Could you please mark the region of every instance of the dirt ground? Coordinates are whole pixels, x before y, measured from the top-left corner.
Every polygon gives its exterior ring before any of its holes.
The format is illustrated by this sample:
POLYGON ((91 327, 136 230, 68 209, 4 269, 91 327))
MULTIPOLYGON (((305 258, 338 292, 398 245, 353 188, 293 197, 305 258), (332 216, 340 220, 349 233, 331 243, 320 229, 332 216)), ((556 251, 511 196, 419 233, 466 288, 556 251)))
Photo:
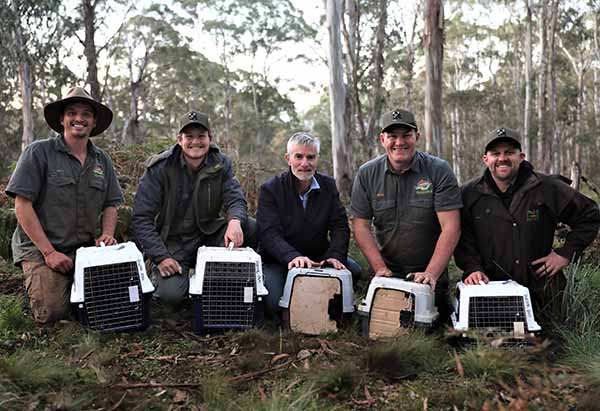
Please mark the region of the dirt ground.
MULTIPOLYGON (((50 410, 55 409, 124 410, 261 410, 497 410, 554 410, 599 409, 595 392, 576 371, 560 363, 560 346, 554 341, 544 339, 523 349, 495 349, 488 346, 465 348, 443 329, 430 334, 419 333, 391 340, 373 342, 361 335, 357 319, 337 333, 320 336, 306 336, 293 333, 272 322, 259 329, 202 334, 194 333, 191 324, 194 314, 191 309, 174 312, 166 307, 152 303, 152 324, 146 331, 102 334, 82 328, 76 321, 63 321, 50 328, 39 328, 30 324, 17 333, 5 333, 0 341, 0 409, 50 410)), ((21 274, 5 262, 0 265, 0 300, 19 296, 26 317, 27 311, 21 274)))

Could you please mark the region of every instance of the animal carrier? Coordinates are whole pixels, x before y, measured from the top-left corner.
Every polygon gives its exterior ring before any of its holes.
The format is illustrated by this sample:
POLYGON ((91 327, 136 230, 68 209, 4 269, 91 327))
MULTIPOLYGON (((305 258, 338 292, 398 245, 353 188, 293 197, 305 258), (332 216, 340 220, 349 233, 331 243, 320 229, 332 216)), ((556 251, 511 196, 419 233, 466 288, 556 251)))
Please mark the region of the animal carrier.
POLYGON ((363 317, 363 333, 373 339, 384 337, 390 337, 407 334, 412 327, 431 327, 439 315, 435 303, 435 299, 429 285, 412 282, 397 278, 381 277, 374 277, 370 283, 366 297, 358 308, 358 314, 363 317))
POLYGON ((81 323, 97 331, 112 331, 138 329, 145 329, 150 323, 150 301, 154 288, 147 275, 142 254, 132 242, 128 242, 111 246, 91 247, 83 247, 78 249, 76 253, 74 279, 71 291, 71 303, 75 305, 78 317, 81 323))
POLYGON ((294 331, 314 335, 330 332, 336 332, 341 324, 343 319, 354 312, 354 303, 352 276, 349 270, 338 270, 331 268, 294 268, 288 272, 282 297, 280 298, 279 305, 283 310, 283 321, 294 331))
POLYGON ((451 317, 455 330, 465 332, 469 330, 486 337, 505 337, 517 339, 522 339, 542 330, 535 320, 529 290, 513 280, 508 281, 492 281, 487 284, 477 285, 466 285, 462 282, 458 282, 456 297, 454 301, 454 311, 451 317))
POLYGON ((194 328, 198 333, 210 329, 236 328, 240 329, 249 328, 262 323, 264 318, 264 306, 263 297, 268 294, 263 281, 261 258, 256 252, 249 248, 199 247, 197 254, 196 268, 190 279, 189 293, 193 301, 194 311, 194 328))

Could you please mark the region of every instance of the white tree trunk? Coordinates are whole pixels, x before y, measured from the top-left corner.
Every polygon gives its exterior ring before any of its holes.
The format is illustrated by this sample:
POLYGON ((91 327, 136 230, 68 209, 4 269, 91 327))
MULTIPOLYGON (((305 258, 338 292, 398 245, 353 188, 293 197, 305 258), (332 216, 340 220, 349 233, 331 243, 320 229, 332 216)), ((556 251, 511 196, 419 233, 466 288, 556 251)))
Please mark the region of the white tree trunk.
POLYGON ((345 139, 347 135, 344 122, 344 117, 346 93, 343 75, 343 62, 340 29, 342 14, 342 0, 326 0, 326 20, 329 37, 328 48, 329 81, 330 99, 332 146, 333 169, 337 187, 342 197, 349 198, 352 180, 351 169, 351 143, 345 139))
POLYGON ((525 102, 524 111, 523 134, 523 149, 527 159, 531 161, 532 159, 530 132, 531 128, 532 100, 532 24, 532 0, 525 0, 526 10, 526 29, 525 52, 526 57, 525 68, 525 102))
POLYGON ((23 37, 17 1, 13 1, 11 4, 15 16, 14 35, 16 51, 18 58, 18 74, 22 100, 23 130, 22 137, 21 152, 34 140, 33 99, 33 84, 31 76, 31 71, 23 37))

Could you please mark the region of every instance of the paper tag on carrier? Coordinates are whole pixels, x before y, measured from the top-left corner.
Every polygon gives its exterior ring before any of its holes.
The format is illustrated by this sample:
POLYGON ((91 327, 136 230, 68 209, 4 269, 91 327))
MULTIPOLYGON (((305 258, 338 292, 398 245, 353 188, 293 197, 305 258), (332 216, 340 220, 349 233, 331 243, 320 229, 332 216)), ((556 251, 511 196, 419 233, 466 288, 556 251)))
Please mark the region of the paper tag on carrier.
POLYGON ((140 300, 138 286, 132 286, 128 287, 129 294, 129 298, 130 302, 139 302, 140 300))
POLYGON ((525 329, 524 322, 513 322, 513 328, 515 336, 521 336, 521 337, 525 335, 525 329))
POLYGON ((244 287, 244 303, 252 303, 253 301, 253 287, 244 287))

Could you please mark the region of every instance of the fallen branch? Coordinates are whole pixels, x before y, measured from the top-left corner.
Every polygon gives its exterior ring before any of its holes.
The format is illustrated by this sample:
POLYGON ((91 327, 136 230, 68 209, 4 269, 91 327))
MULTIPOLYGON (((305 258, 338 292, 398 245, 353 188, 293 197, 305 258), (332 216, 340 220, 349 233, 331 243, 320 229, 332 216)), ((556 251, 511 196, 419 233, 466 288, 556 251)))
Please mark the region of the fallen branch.
POLYGON ((285 368, 293 363, 293 361, 291 358, 290 360, 276 366, 261 370, 245 374, 230 378, 228 382, 235 383, 245 381, 249 381, 254 379, 265 374, 281 369, 285 368))
POLYGON ((124 383, 122 384, 116 384, 112 386, 112 388, 121 389, 128 389, 151 388, 193 388, 202 386, 198 383, 132 383, 130 384, 124 383))

